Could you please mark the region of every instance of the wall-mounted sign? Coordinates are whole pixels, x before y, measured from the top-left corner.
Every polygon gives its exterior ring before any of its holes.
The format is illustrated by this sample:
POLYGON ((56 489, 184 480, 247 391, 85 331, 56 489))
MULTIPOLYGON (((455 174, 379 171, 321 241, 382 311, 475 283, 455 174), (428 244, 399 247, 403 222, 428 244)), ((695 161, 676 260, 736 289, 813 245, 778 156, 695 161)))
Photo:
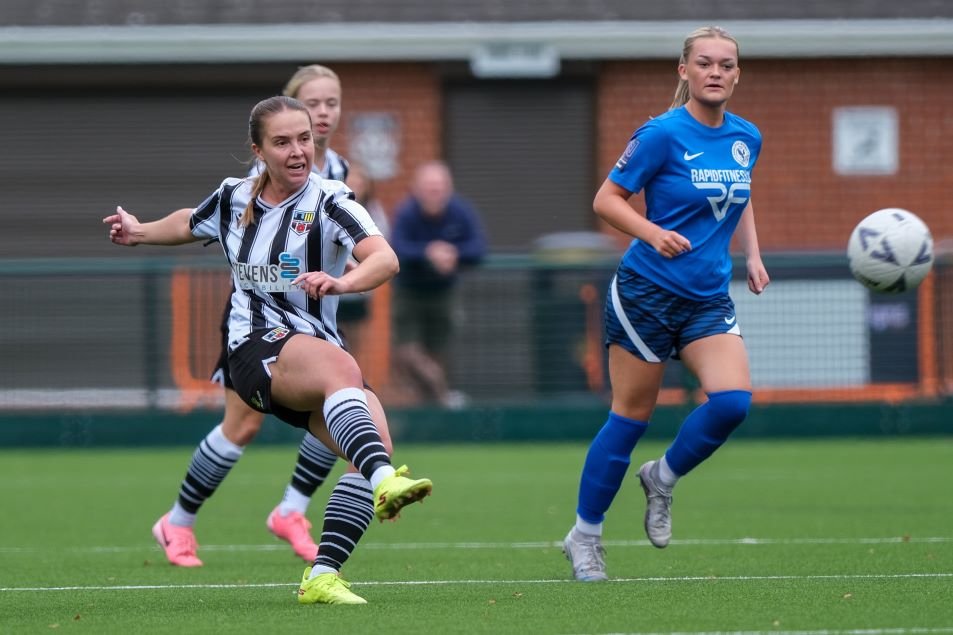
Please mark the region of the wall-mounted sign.
POLYGON ((370 177, 376 180, 391 179, 397 172, 400 146, 399 135, 399 127, 395 116, 390 113, 367 112, 351 115, 348 134, 349 144, 349 157, 361 163, 365 166, 370 177))
POLYGON ((552 46, 539 43, 508 43, 492 43, 478 47, 472 54, 470 60, 471 71, 477 78, 548 78, 556 76, 560 73, 561 61, 558 51, 552 46))
POLYGON ((835 173, 843 175, 891 175, 897 173, 899 148, 898 115, 894 107, 845 107, 835 109, 833 113, 833 166, 835 173))

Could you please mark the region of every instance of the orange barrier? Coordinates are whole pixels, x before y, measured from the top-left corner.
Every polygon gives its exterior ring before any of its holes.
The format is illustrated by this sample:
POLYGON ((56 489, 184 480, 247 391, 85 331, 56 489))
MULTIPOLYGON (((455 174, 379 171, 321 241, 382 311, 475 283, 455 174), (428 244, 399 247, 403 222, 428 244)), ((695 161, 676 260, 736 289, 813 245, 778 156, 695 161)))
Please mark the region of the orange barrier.
MULTIPOLYGON (((915 399, 932 398, 953 393, 953 331, 939 327, 944 316, 953 313, 953 276, 943 276, 935 271, 924 280, 918 291, 917 331, 918 381, 907 383, 872 384, 854 387, 758 388, 754 395, 754 403, 820 403, 883 402, 893 404, 915 399)), ((229 291, 228 273, 181 269, 173 272, 170 284, 172 320, 172 335, 170 345, 170 368, 173 381, 180 394, 179 408, 190 410, 200 405, 219 404, 222 399, 220 388, 208 380, 220 352, 219 318, 229 291)), ((391 382, 391 285, 385 285, 372 293, 370 300, 370 317, 355 335, 358 345, 355 354, 368 383, 378 391, 389 389, 391 382)), ((602 395, 608 386, 604 374, 605 350, 602 339, 601 301, 594 285, 586 284, 579 288, 579 297, 585 308, 584 338, 580 358, 566 362, 582 365, 590 392, 602 395)), ((689 396, 684 388, 664 388, 659 395, 658 405, 677 405, 686 403, 689 396)), ((704 400, 704 394, 697 394, 695 401, 704 400)))
POLYGON ((222 402, 222 388, 209 380, 219 355, 221 346, 220 321, 213 316, 221 316, 229 290, 229 279, 227 274, 175 270, 172 275, 170 285, 172 324, 170 346, 170 370, 173 381, 179 391, 179 410, 189 411, 201 405, 214 405, 222 402))
POLYGON ((930 273, 923 281, 918 290, 918 338, 919 388, 920 395, 924 397, 935 397, 940 393, 939 368, 937 356, 937 348, 939 344, 936 329, 937 316, 936 312, 935 275, 930 273))
POLYGON ((586 322, 585 349, 583 356, 583 366, 587 379, 588 388, 594 393, 602 393, 605 389, 605 380, 603 366, 605 351, 604 341, 602 336, 603 330, 602 305, 601 299, 595 286, 591 284, 585 284, 580 287, 580 298, 585 307, 586 322))
POLYGON ((884 384, 870 384, 856 387, 808 388, 793 389, 787 388, 759 388, 754 391, 753 398, 754 403, 834 403, 879 402, 894 404, 920 397, 922 393, 918 385, 911 383, 886 383, 884 384))
POLYGON ((934 286, 935 302, 934 317, 939 326, 936 336, 937 360, 936 366, 938 375, 939 390, 945 394, 953 394, 953 328, 947 327, 943 329, 944 323, 941 316, 953 316, 953 275, 950 268, 939 269, 929 276, 936 278, 934 286))
POLYGON ((392 288, 390 284, 386 284, 374 290, 370 300, 370 316, 359 334, 361 342, 356 356, 366 382, 376 391, 384 389, 390 382, 391 350, 391 306, 392 288))

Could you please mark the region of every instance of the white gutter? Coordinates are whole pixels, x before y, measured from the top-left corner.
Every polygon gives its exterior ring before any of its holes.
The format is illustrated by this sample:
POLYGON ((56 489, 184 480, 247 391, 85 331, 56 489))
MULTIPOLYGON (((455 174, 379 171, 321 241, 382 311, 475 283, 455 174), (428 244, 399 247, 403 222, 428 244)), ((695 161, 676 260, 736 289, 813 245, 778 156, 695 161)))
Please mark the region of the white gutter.
MULTIPOLYGON (((619 22, 564 21, 519 23, 324 23, 318 24, 65 27, 0 27, 0 64, 203 63, 293 62, 318 59, 330 62, 359 61, 373 62, 470 60, 488 47, 498 50, 513 47, 554 53, 562 60, 623 59, 677 59, 684 38, 699 22, 619 22)), ((876 56, 913 56, 940 57, 953 55, 953 19, 858 20, 794 20, 730 21, 721 24, 739 39, 743 59, 788 57, 797 58, 876 56)))

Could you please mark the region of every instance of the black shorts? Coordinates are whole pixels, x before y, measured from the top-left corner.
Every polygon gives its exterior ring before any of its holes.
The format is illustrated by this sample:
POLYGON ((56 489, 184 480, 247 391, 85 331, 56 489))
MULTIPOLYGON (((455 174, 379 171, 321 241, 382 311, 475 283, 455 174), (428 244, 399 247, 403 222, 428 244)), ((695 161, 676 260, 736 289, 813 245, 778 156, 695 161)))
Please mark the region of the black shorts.
MULTIPOLYGON (((290 425, 307 430, 312 411, 298 411, 273 403, 271 396, 271 378, 268 368, 270 363, 276 360, 282 348, 295 333, 284 327, 277 327, 272 329, 259 329, 252 332, 244 343, 228 354, 224 376, 229 378, 230 388, 236 391, 243 401, 256 411, 274 415, 290 425)), ((364 389, 374 391, 365 381, 364 389)))
POLYGON ((282 348, 295 333, 286 327, 277 327, 272 329, 259 329, 252 332, 245 341, 228 354, 226 369, 233 388, 245 403, 258 412, 272 414, 293 426, 307 430, 311 412, 296 411, 272 402, 269 365, 276 360, 282 348))
MULTIPOLYGON (((229 333, 228 326, 231 308, 231 298, 230 294, 225 304, 220 325, 220 354, 213 369, 210 379, 213 383, 217 383, 226 389, 235 390, 229 369, 228 362, 229 353, 228 348, 229 333)), ((339 328, 338 335, 342 342, 344 350, 349 351, 347 344, 346 335, 339 328)), ((372 390, 369 386, 365 383, 365 388, 372 390)), ((340 318, 340 307, 339 309, 339 320, 340 318)))
POLYGON ((228 324, 231 307, 231 299, 229 295, 225 304, 220 326, 220 355, 213 370, 211 377, 211 382, 221 384, 224 388, 234 390, 234 386, 228 368, 228 324))

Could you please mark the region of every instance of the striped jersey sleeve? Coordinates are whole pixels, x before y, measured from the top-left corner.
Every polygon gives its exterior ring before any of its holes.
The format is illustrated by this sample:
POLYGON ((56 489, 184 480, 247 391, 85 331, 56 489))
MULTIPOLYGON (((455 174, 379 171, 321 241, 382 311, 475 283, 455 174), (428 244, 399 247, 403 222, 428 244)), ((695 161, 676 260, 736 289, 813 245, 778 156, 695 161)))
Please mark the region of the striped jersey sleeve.
POLYGON ((244 181, 241 179, 227 178, 216 191, 211 194, 193 210, 190 220, 190 230, 195 237, 205 239, 220 239, 223 227, 227 227, 232 217, 232 211, 231 206, 227 204, 230 200, 232 191, 244 181))
POLYGON ((328 220, 337 241, 352 248, 363 239, 372 236, 380 236, 382 233, 365 208, 356 202, 352 191, 343 184, 325 181, 325 185, 329 190, 323 204, 323 210, 328 220))

